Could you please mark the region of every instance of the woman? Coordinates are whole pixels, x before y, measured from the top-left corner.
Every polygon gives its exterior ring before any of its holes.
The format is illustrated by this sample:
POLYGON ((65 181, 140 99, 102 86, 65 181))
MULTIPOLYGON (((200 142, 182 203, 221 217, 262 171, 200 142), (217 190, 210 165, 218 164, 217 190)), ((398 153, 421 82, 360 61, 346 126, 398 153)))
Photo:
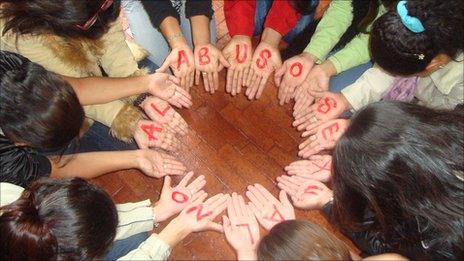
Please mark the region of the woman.
POLYGON ((183 180, 175 187, 171 187, 169 179, 165 180, 160 200, 153 206, 149 200, 139 202, 115 205, 106 191, 79 178, 60 180, 42 179, 32 183, 30 187, 24 190, 7 183, 1 183, 2 203, 0 210, 0 232, 2 236, 1 255, 3 260, 34 259, 72 260, 107 259, 111 256, 104 256, 108 251, 117 252, 112 247, 114 241, 126 238, 137 233, 152 231, 156 223, 164 221, 180 212, 183 212, 171 221, 159 234, 152 233, 149 237, 127 253, 121 252, 110 257, 126 260, 134 260, 167 259, 172 248, 190 233, 208 230, 218 230, 220 226, 212 221, 225 207, 227 195, 218 194, 205 201, 207 194, 200 189, 205 185, 204 176, 199 177, 191 183, 187 184, 194 173, 190 173, 189 177, 183 180), (184 202, 179 204, 170 199, 173 191, 190 191, 184 202), (211 211, 210 215, 198 221, 196 211, 185 211, 200 205, 207 212, 211 211), (4 201, 5 196, 11 201, 4 201))
MULTIPOLYGON (((78 151, 94 151, 100 149, 99 144, 82 132, 85 128, 84 119, 84 112, 81 104, 92 104, 120 98, 144 92, 149 92, 161 96, 176 92, 176 85, 166 82, 168 75, 153 75, 124 79, 76 79, 68 78, 70 82, 17 54, 6 52, 0 52, 0 101, 2 105, 0 111, 0 142, 1 180, 23 186, 42 176, 63 177, 67 175, 79 175, 86 178, 90 178, 113 171, 130 168, 138 168, 148 175, 160 177, 169 174, 183 174, 185 167, 169 155, 146 149, 129 151, 74 153, 78 151), (82 142, 77 142, 82 135, 82 142), (62 154, 75 154, 65 156, 62 154), (75 92, 71 84, 74 84, 75 92)), ((173 133, 168 131, 169 125, 174 126, 177 119, 173 118, 171 122, 163 124, 144 120, 160 130, 156 135, 157 140, 147 143, 139 142, 139 144, 151 145, 168 149, 175 149, 177 142, 173 133)), ((166 100, 173 102, 180 100, 172 97, 166 100)))
MULTIPOLYGON (((30 0, 1 0, 0 5, 0 28, 2 32, 2 50, 18 53, 43 66, 48 70, 64 76, 77 78, 95 76, 126 77, 148 74, 143 70, 139 70, 138 66, 125 41, 123 30, 118 18, 120 6, 120 0, 83 1, 79 0, 53 1, 30 0)), ((111 133, 120 140, 128 142, 132 140, 135 129, 136 123, 143 118, 143 114, 137 108, 127 101, 118 100, 102 105, 85 107, 86 117, 111 127, 111 133)), ((107 145, 108 149, 135 148, 134 144, 121 144, 114 140, 107 145)), ((99 128, 93 132, 102 135, 107 135, 108 131, 107 127, 95 124, 92 128, 99 128)), ((93 139, 109 138, 97 136, 93 139)))
POLYGON ((323 183, 313 180, 302 182, 300 178, 288 178, 281 182, 293 199, 307 202, 307 208, 321 208, 357 245, 365 254, 369 255, 387 252, 395 252, 413 259, 445 259, 462 260, 464 240, 462 232, 464 228, 464 207, 462 203, 464 199, 464 114, 462 110, 446 111, 432 109, 413 104, 394 102, 377 102, 369 105, 354 115, 348 128, 336 145, 333 156, 333 200, 332 193, 323 183), (305 188, 311 186, 313 194, 303 194, 305 188))

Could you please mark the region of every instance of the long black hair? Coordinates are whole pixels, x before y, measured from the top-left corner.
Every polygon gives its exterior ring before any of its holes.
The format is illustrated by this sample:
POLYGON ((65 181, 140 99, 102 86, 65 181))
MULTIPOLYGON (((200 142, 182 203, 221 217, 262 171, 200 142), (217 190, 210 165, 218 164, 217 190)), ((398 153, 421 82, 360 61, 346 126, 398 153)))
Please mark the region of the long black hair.
POLYGON ((425 31, 420 33, 415 33, 406 28, 396 10, 396 8, 393 8, 376 20, 373 27, 370 44, 371 53, 373 60, 377 63, 385 70, 396 75, 412 75, 424 71, 433 58, 440 54, 445 54, 454 59, 463 51, 464 41, 464 1, 460 0, 436 1, 438 0, 422 0, 420 1, 408 1, 406 5, 409 16, 417 17, 424 26, 425 31))
POLYGON ((104 35, 109 29, 110 24, 116 20, 119 15, 120 7, 120 0, 115 0, 110 8, 98 14, 98 18, 95 24, 87 30, 81 30, 75 25, 84 23, 94 14, 99 10, 104 0, 4 0, 0 0, 1 9, 0 10, 0 18, 6 20, 2 34, 11 30, 18 35, 23 34, 52 34, 63 37, 78 38, 82 37, 92 39, 97 39, 104 35))
POLYGON ((2 237, 0 244, 0 260, 88 260, 99 258, 103 256, 111 245, 115 237, 118 220, 116 208, 108 194, 103 190, 79 178, 60 180, 46 178, 33 182, 29 188, 24 191, 19 199, 10 204, 0 208, 0 233, 2 237))
POLYGON ((417 105, 395 102, 379 102, 367 106, 352 117, 351 124, 336 146, 333 156, 334 217, 339 226, 357 231, 371 230, 377 231, 401 253, 411 258, 411 254, 404 250, 412 245, 420 249, 421 242, 428 246, 427 253, 441 257, 458 259, 463 257, 464 201, 464 114, 461 110, 449 111, 434 110, 417 105), (367 226, 362 224, 366 211, 372 212, 376 218, 374 224, 367 226))

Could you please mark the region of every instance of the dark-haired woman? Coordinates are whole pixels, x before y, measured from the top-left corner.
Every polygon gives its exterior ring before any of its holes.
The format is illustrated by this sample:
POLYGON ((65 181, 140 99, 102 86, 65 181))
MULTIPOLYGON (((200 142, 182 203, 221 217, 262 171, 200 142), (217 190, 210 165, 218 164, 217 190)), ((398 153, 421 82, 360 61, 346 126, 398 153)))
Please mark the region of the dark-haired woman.
POLYGON ((460 260, 464 258, 463 254, 464 236, 462 232, 464 227, 464 112, 459 109, 452 111, 432 109, 417 105, 397 102, 378 102, 369 105, 354 115, 348 128, 335 147, 332 164, 333 200, 330 191, 323 183, 313 180, 302 182, 299 177, 284 178, 283 184, 287 192, 297 199, 307 202, 306 208, 322 208, 341 229, 345 231, 365 254, 369 255, 387 252, 395 252, 412 259, 425 260, 439 260, 443 259, 460 260), (304 189, 312 185, 313 194, 298 194, 298 187, 304 189))
MULTIPOLYGON (((106 75, 112 77, 122 77, 142 75, 146 74, 146 70, 139 70, 137 63, 126 43, 121 23, 118 19, 120 8, 120 0, 67 0, 63 1, 45 0, 0 0, 0 10, 1 50, 16 52, 43 66, 48 70, 61 75, 78 78, 85 77, 106 75)), ((111 133, 120 140, 127 142, 131 141, 135 130, 136 123, 143 118, 143 113, 130 103, 120 100, 116 100, 103 105, 93 106, 85 106, 86 117, 111 127, 111 133)), ((135 148, 133 144, 126 145, 119 143, 115 140, 115 147, 135 148)), ((108 133, 107 126, 97 133, 108 133)))
POLYGON ((313 20, 315 11, 319 1, 315 0, 308 1, 302 0, 258 0, 246 1, 234 0, 224 2, 224 10, 225 18, 231 39, 227 44, 222 51, 225 57, 230 64, 227 74, 226 91, 234 96, 241 92, 242 85, 247 87, 245 94, 249 99, 257 99, 262 95, 268 79, 273 72, 280 67, 282 63, 280 54, 278 47, 281 40, 288 41, 292 40, 313 20), (255 36, 260 36, 260 43, 252 52, 251 38, 255 36))
POLYGON ((208 230, 218 230, 221 226, 212 221, 225 207, 227 195, 218 194, 205 201, 207 194, 200 189, 206 184, 202 175, 188 184, 193 173, 186 177, 176 187, 171 187, 169 177, 165 181, 160 200, 152 205, 150 200, 116 205, 105 191, 79 178, 61 180, 45 179, 38 180, 25 190, 8 183, 1 183, 0 232, 2 236, 0 251, 2 260, 17 260, 32 259, 55 260, 90 260, 104 258, 110 260, 118 259, 127 260, 166 260, 174 246, 190 233, 208 230), (114 252, 113 242, 122 239, 131 239, 131 235, 142 232, 151 232, 155 224, 166 220, 180 212, 181 214, 175 218, 158 234, 152 233, 145 241, 131 249, 121 252, 117 255, 106 255, 110 249, 114 252), (199 206, 210 215, 198 221, 195 211, 185 211, 186 208, 199 206), (185 201, 181 204, 174 202, 171 198, 172 191, 181 191, 185 193, 185 201))
POLYGON ((370 44, 371 53, 376 65, 364 73, 356 82, 344 89, 339 93, 313 93, 316 98, 333 99, 338 106, 325 115, 316 112, 317 105, 302 108, 297 117, 296 125, 308 125, 310 120, 322 122, 326 120, 336 118, 347 110, 358 110, 369 103, 381 100, 399 100, 409 102, 417 101, 421 104, 432 108, 451 109, 464 102, 464 56, 463 52, 464 32, 462 25, 464 21, 464 1, 454 0, 445 2, 436 0, 425 0, 423 1, 400 1, 374 23, 370 44))
MULTIPOLYGON (((74 79, 65 77, 69 82, 57 75, 15 53, 0 52, 0 99, 1 103, 0 114, 0 180, 24 186, 41 176, 64 177, 68 175, 90 178, 120 169, 138 168, 148 175, 159 177, 169 174, 183 174, 185 167, 171 156, 148 149, 110 152, 89 152, 101 150, 99 143, 89 137, 89 132, 85 133, 84 112, 81 104, 95 104, 144 92, 148 92, 162 96, 162 92, 169 95, 163 97, 172 102, 178 99, 167 98, 178 89, 186 92, 168 80, 170 76, 157 74, 123 79, 98 78, 74 79), (87 152, 64 156, 58 156, 78 152, 87 152), (82 136, 81 142, 77 141, 82 136)), ((140 146, 146 148, 155 146, 167 149, 175 148, 177 144, 169 125, 177 127, 174 109, 170 111, 171 121, 160 123, 146 120, 142 122, 157 127, 158 133, 150 133, 156 141, 149 141, 149 136, 138 131, 136 137, 140 146)))
POLYGON ((287 60, 277 72, 275 78, 279 88, 279 96, 280 104, 288 103, 295 96, 295 112, 299 111, 302 105, 313 100, 308 94, 308 90, 328 90, 339 91, 355 81, 362 73, 372 66, 371 59, 368 46, 371 28, 373 21, 386 12, 386 8, 391 4, 392 0, 353 0, 349 1, 332 1, 318 25, 309 43, 303 53, 287 60), (296 88, 301 89, 295 94, 296 88))

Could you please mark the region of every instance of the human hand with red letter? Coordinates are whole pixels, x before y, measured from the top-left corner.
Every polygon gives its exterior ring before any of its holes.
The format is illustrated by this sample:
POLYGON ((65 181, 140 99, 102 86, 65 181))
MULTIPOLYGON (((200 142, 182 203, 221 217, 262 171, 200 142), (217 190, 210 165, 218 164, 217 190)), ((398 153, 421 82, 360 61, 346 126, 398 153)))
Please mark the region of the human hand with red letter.
POLYGON ((300 131, 304 129, 312 128, 318 126, 323 123, 329 120, 338 118, 339 116, 349 108, 348 102, 344 96, 340 93, 327 92, 319 93, 311 91, 312 96, 318 99, 316 103, 308 107, 302 108, 302 110, 296 113, 295 120, 292 124, 300 131))
POLYGON ((258 99, 260 98, 263 92, 266 85, 268 79, 272 72, 279 68, 282 64, 281 57, 279 52, 277 48, 265 42, 261 41, 261 42, 257 47, 254 53, 252 58, 250 67, 245 71, 246 83, 247 89, 245 93, 247 97, 251 100, 255 98, 258 99))
POLYGON ((136 129, 133 136, 139 148, 144 149, 148 148, 155 147, 170 151, 174 151, 178 149, 180 143, 173 133, 166 128, 165 128, 160 124, 156 122, 147 120, 140 120, 137 124, 136 129))
POLYGON ((301 209, 320 209, 327 203, 333 199, 333 192, 326 185, 321 182, 316 180, 306 179, 296 176, 292 176, 290 177, 285 175, 277 178, 278 183, 278 187, 290 195, 292 201, 294 206, 301 209))
POLYGON ((203 175, 199 176, 189 184, 188 184, 194 174, 193 172, 189 172, 179 183, 176 187, 171 187, 171 179, 168 175, 164 178, 164 182, 159 201, 155 203, 153 209, 157 222, 161 222, 168 219, 172 216, 180 212, 188 206, 192 202, 198 199, 204 200, 207 196, 206 192, 202 190, 206 183, 205 177, 203 175))
POLYGON ((218 74, 224 67, 228 67, 231 65, 229 63, 223 55, 222 52, 213 45, 209 43, 207 44, 202 44, 195 47, 194 55, 195 59, 195 85, 199 85, 200 80, 200 76, 202 76, 204 85, 206 91, 212 94, 219 88, 219 78, 218 74))
POLYGON ((296 176, 301 177, 307 179, 312 179, 317 180, 323 182, 327 182, 331 179, 331 174, 332 156, 328 155, 313 155, 307 160, 301 160, 293 162, 289 165, 285 167, 285 170, 289 176, 296 176))
POLYGON ((193 201, 190 205, 185 208, 177 218, 180 222, 188 226, 192 232, 198 232, 208 230, 212 230, 220 232, 223 232, 223 226, 213 221, 220 213, 226 209, 228 200, 230 199, 230 195, 220 193, 212 197, 203 202, 205 199, 199 198, 193 201))
POLYGON ((336 119, 327 122, 317 127, 304 133, 308 136, 311 135, 309 138, 299 145, 299 150, 300 150, 298 154, 300 157, 307 158, 312 155, 316 154, 324 150, 328 150, 334 148, 336 143, 346 130, 349 125, 350 120, 340 119, 336 119))
POLYGON ((304 52, 301 54, 293 57, 285 61, 281 67, 277 69, 274 76, 276 85, 279 87, 278 97, 281 105, 290 101, 290 99, 294 97, 296 88, 302 84, 305 80, 313 67, 317 58, 309 53, 304 52))
POLYGON ((327 91, 329 90, 329 86, 330 78, 337 73, 336 70, 335 66, 333 65, 331 61, 327 60, 322 63, 322 64, 314 66, 309 73, 307 77, 310 85, 311 90, 322 92, 320 91, 327 91))
POLYGON ((152 96, 146 98, 140 105, 151 120, 161 124, 163 127, 167 128, 172 132, 182 135, 186 135, 188 131, 188 125, 181 115, 174 110, 167 102, 158 98, 152 96))
POLYGON ((281 191, 279 195, 279 200, 274 197, 266 188, 259 184, 255 184, 254 186, 248 185, 246 195, 250 200, 250 206, 254 214, 260 223, 265 229, 270 230, 274 226, 286 220, 291 220, 295 219, 295 213, 293 207, 290 202, 285 192, 281 191))
POLYGON ((259 225, 250 207, 246 205, 242 196, 234 192, 227 205, 227 216, 223 215, 223 227, 225 236, 228 242, 235 250, 238 256, 238 260, 256 260, 256 251, 260 237, 259 225))
POLYGON ((247 70, 250 65, 252 56, 252 48, 251 41, 250 37, 246 36, 237 35, 232 37, 228 44, 223 48, 222 52, 227 61, 229 62, 230 66, 227 71, 226 92, 231 94, 233 96, 240 93, 242 88, 245 84, 246 79, 245 74, 245 70, 247 70))
POLYGON ((167 175, 184 175, 186 170, 184 164, 178 161, 173 157, 167 154, 148 149, 144 149, 137 151, 136 158, 137 168, 141 171, 148 176, 159 178, 163 177, 167 175))
POLYGON ((192 87, 194 83, 195 64, 194 57, 192 50, 188 44, 184 42, 178 44, 173 48, 171 52, 166 58, 164 62, 159 69, 156 70, 156 72, 165 72, 170 67, 174 74, 180 81, 180 86, 188 91, 192 87))

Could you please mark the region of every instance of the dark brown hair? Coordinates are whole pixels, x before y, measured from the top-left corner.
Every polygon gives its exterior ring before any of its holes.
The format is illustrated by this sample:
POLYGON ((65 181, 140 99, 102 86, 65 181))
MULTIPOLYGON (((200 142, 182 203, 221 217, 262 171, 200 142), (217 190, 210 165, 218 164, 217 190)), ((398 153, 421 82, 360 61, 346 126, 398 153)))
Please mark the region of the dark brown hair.
POLYGON ((0 208, 0 233, 2 239, 0 243, 0 260, 88 260, 102 257, 111 245, 114 239, 118 222, 116 207, 106 192, 82 179, 78 178, 63 180, 56 180, 48 178, 44 178, 33 183, 24 191, 19 199, 12 203, 0 208))
POLYGON ((77 38, 82 37, 92 39, 98 39, 108 31, 110 24, 116 20, 119 14, 120 4, 120 0, 115 0, 112 6, 107 10, 98 14, 98 18, 95 24, 87 30, 80 30, 74 25, 84 23, 100 8, 103 1, 99 0, 0 0, 1 9, 0 10, 0 18, 5 20, 3 35, 10 30, 19 35, 24 34, 52 34, 63 37, 77 38))
POLYGON ((318 225, 307 221, 299 220, 291 220, 280 223, 273 227, 267 235, 263 237, 259 244, 257 251, 258 260, 351 260, 350 252, 345 244, 337 238, 318 225))

